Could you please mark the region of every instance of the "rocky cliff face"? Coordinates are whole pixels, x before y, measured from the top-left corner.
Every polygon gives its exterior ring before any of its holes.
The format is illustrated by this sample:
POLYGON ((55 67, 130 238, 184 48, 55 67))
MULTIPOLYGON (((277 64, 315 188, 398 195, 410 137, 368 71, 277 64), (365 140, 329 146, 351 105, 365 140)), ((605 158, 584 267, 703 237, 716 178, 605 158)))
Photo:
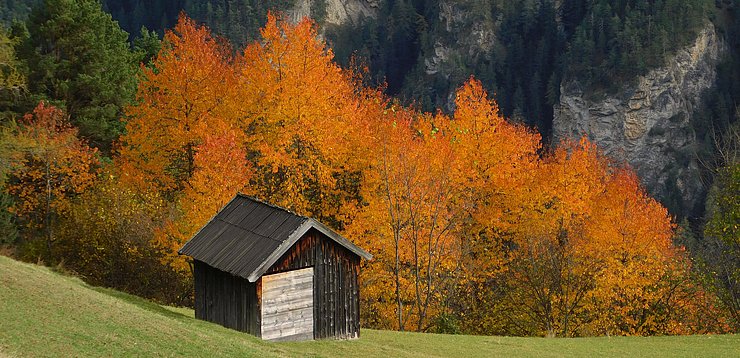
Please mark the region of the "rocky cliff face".
POLYGON ((685 214, 690 213, 701 201, 705 189, 700 179, 698 162, 694 155, 697 142, 689 120, 694 108, 700 101, 703 93, 713 85, 716 77, 716 64, 725 47, 711 24, 706 26, 692 45, 680 51, 668 61, 666 66, 653 70, 630 85, 625 85, 615 94, 592 100, 593 95, 584 96, 584 91, 578 82, 565 79, 562 84, 559 104, 555 106, 553 128, 555 142, 568 138, 576 138, 585 135, 614 159, 629 163, 636 171, 649 192, 676 210, 681 210, 685 214), (681 198, 670 198, 671 193, 680 193, 681 198))
POLYGON ((434 54, 424 61, 426 73, 431 75, 443 71, 446 63, 456 57, 469 59, 484 55, 490 54, 495 41, 494 34, 495 23, 489 14, 474 9, 471 1, 438 1, 438 24, 435 35, 434 54))
MULTIPOLYGON (((498 26, 497 19, 492 17, 489 5, 476 0, 440 0, 433 3, 434 9, 430 9, 430 13, 436 14, 434 19, 428 19, 429 33, 432 43, 429 49, 420 54, 418 65, 430 84, 436 79, 441 79, 450 83, 450 87, 435 94, 441 97, 436 99, 436 103, 444 103, 446 109, 451 109, 454 101, 453 93, 455 88, 471 75, 471 70, 467 67, 482 58, 490 58, 495 43, 494 30, 498 26)), ((339 28, 350 29, 359 27, 365 19, 378 18, 380 11, 388 11, 386 0, 296 0, 293 6, 287 13, 291 20, 297 21, 306 16, 317 18, 315 11, 317 6, 326 8, 325 15, 320 22, 320 34, 330 28, 339 28)))
POLYGON ((292 9, 288 11, 288 16, 295 22, 306 16, 315 18, 317 14, 312 14, 312 8, 316 9, 316 3, 320 1, 325 9, 325 14, 322 25, 322 29, 329 25, 340 26, 345 24, 358 25, 363 18, 373 17, 377 17, 377 11, 381 4, 381 0, 296 0, 292 9))
POLYGON ((438 19, 432 32, 434 39, 433 49, 430 53, 426 53, 423 59, 423 69, 427 76, 435 76, 449 81, 451 87, 446 90, 447 98, 438 100, 437 103, 444 103, 447 110, 451 110, 454 105, 454 89, 471 74, 467 66, 475 63, 480 58, 490 58, 493 48, 496 44, 495 31, 498 25, 497 19, 492 17, 490 11, 484 11, 476 8, 477 1, 460 0, 454 1, 439 0, 437 4, 438 19))

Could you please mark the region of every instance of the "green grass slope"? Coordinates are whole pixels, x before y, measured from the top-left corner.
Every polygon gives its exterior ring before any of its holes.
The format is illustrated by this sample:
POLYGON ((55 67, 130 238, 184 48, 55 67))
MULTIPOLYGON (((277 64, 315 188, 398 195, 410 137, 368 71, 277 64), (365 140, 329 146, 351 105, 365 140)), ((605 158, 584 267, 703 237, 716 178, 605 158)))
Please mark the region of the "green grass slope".
POLYGON ((352 357, 357 356, 380 357, 454 357, 533 356, 543 357, 566 356, 689 356, 740 357, 740 338, 734 335, 710 336, 631 338, 626 337, 562 339, 462 336, 363 330, 361 339, 349 341, 328 340, 292 343, 267 343, 246 334, 194 319, 192 310, 161 306, 139 298, 112 290, 88 286, 78 279, 53 272, 47 268, 19 262, 0 255, 0 357, 53 356, 251 356, 352 357))

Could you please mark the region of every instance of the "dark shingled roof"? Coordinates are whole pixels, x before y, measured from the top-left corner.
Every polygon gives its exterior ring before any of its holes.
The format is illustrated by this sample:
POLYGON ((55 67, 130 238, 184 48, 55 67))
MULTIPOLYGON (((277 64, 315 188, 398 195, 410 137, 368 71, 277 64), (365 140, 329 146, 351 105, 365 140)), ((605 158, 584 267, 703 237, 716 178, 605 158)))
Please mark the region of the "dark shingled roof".
POLYGON ((298 215, 287 210, 238 193, 234 198, 191 239, 178 251, 179 254, 188 255, 213 267, 254 282, 309 230, 313 228, 317 230, 355 254, 369 260, 371 255, 348 240, 314 219, 298 215))

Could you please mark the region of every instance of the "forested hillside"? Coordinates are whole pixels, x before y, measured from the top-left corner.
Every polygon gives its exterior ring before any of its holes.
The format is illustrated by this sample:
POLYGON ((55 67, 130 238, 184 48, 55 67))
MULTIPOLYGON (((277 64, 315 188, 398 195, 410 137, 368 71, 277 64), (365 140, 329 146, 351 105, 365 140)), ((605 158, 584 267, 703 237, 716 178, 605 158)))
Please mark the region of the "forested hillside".
POLYGON ((567 336, 680 334, 737 331, 740 320, 739 134, 740 70, 740 5, 735 1, 681 0, 357 1, 149 1, 43 0, 0 3, 0 18, 12 22, 0 35, 0 245, 21 259, 63 265, 89 281, 169 303, 189 304, 192 298, 190 265, 175 252, 238 190, 329 224, 375 255, 362 273, 362 325, 376 328, 456 333, 567 336), (553 117, 563 114, 566 101, 585 105, 585 128, 597 127, 588 116, 627 118, 603 136, 614 143, 623 136, 648 152, 660 151, 672 166, 645 165, 658 171, 657 186, 643 186, 652 173, 631 166, 591 131, 553 139, 553 117), (654 127, 617 108, 633 111, 658 108, 654 127), (687 187, 698 193, 698 205, 685 205, 687 187), (672 148, 674 132, 682 134, 681 148, 672 148), (680 109, 664 116, 663 108, 680 109))
MULTIPOLYGON (((632 90, 628 86, 650 70, 668 65, 676 51, 690 45, 699 32, 710 22, 717 28, 724 45, 720 63, 715 65, 719 81, 701 98, 701 103, 686 109, 687 124, 681 123, 697 140, 667 155, 668 160, 678 162, 677 168, 658 168, 650 175, 671 177, 673 181, 687 181, 688 189, 646 182, 649 191, 669 207, 672 213, 682 218, 703 217, 703 201, 713 177, 711 165, 690 163, 686 156, 700 158, 699 163, 716 162, 715 133, 725 133, 737 116, 739 59, 737 40, 739 7, 736 0, 665 1, 593 0, 530 0, 508 1, 473 0, 461 1, 300 0, 260 1, 210 0, 145 1, 140 0, 102 1, 103 6, 129 35, 131 41, 140 36, 142 26, 161 35, 173 26, 181 10, 239 47, 259 37, 258 29, 264 23, 269 10, 287 12, 294 20, 308 15, 320 24, 320 31, 333 49, 337 63, 346 68, 352 65, 367 66, 369 73, 364 80, 375 85, 385 84, 385 93, 429 112, 439 108, 453 111, 455 90, 472 74, 494 95, 504 116, 537 128, 547 143, 552 140, 554 111, 561 101, 561 88, 577 80, 590 100, 632 90), (681 175, 702 176, 702 180, 688 180, 681 175), (670 169, 677 169, 680 174, 660 174, 670 169)), ((36 0, 22 2, 10 1, 0 4, 0 20, 25 19, 36 0)), ((666 140, 682 135, 668 131, 666 140)), ((641 163, 629 162, 639 168, 641 163)))
MULTIPOLYGON (((387 83, 387 94, 418 103, 425 111, 439 107, 452 110, 451 94, 471 73, 481 80, 488 90, 495 93, 503 114, 537 127, 546 138, 551 134, 552 108, 557 102, 563 75, 579 78, 596 92, 613 89, 649 69, 662 65, 673 52, 691 42, 702 25, 712 18, 732 42, 738 36, 730 36, 738 28, 736 0, 664 1, 593 0, 447 1, 400 0, 396 1, 368 1, 373 16, 360 15, 358 20, 340 24, 326 23, 322 31, 334 50, 338 63, 348 67, 352 58, 369 66, 374 83, 387 83)), ((240 46, 257 38, 268 11, 291 11, 310 16, 321 25, 327 17, 327 3, 338 3, 334 0, 282 0, 260 1, 210 0, 145 1, 140 0, 103 1, 103 6, 133 39, 143 26, 160 34, 173 26, 181 10, 194 19, 205 22, 216 33, 224 36, 233 44, 240 46), (308 9, 295 9, 298 3, 310 4, 308 9)), ((0 7, 0 19, 24 19, 36 0, 18 2, 10 1, 0 7)), ((348 1, 361 3, 366 0, 348 1)))

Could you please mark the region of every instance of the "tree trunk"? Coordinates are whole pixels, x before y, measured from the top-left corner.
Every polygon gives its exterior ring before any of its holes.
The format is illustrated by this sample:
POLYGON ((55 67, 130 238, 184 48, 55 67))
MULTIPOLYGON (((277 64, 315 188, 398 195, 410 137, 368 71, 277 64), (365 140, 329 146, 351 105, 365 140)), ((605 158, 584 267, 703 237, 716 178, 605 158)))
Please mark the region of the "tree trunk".
POLYGON ((50 205, 52 198, 51 184, 50 169, 50 165, 47 161, 45 169, 46 171, 46 187, 47 191, 46 200, 45 225, 46 233, 46 241, 48 260, 52 260, 52 234, 53 236, 51 225, 51 209, 50 205))
MULTIPOLYGON (((400 263, 399 246, 399 242, 398 237, 396 237, 395 242, 395 289, 397 304, 397 315, 399 326, 399 331, 404 331, 404 327, 403 323, 402 314, 403 305, 400 296, 400 263)), ((397 236, 398 234, 394 233, 397 236)))

